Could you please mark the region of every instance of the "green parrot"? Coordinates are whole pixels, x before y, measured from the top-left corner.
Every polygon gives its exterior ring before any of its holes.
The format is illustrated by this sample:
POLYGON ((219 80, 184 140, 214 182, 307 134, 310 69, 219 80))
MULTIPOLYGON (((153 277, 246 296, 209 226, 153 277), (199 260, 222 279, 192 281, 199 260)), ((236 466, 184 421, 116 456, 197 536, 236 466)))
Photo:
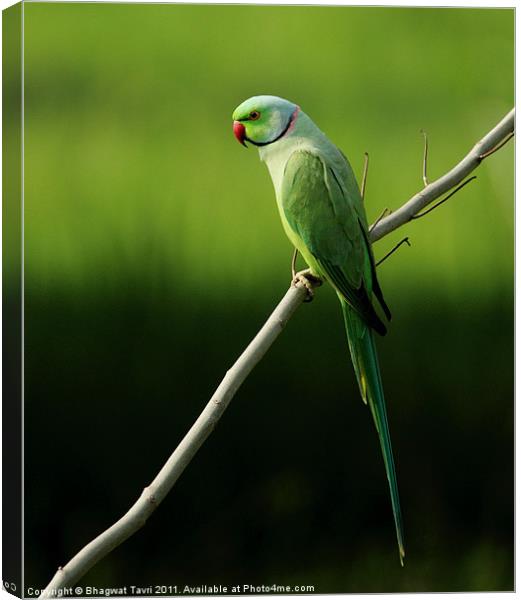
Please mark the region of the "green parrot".
POLYGON ((372 300, 374 294, 389 321, 391 316, 377 279, 374 258, 368 234, 368 225, 361 195, 352 168, 344 155, 297 105, 279 97, 263 95, 250 98, 238 106, 233 113, 233 132, 239 142, 244 145, 248 142, 258 147, 261 160, 267 164, 274 186, 278 208, 284 229, 291 242, 305 260, 310 269, 301 273, 329 282, 336 291, 342 307, 350 352, 362 399, 369 405, 379 437, 389 485, 399 551, 400 561, 403 567, 404 550, 402 518, 382 383, 375 346, 374 331, 383 336, 387 329, 376 312, 372 300))

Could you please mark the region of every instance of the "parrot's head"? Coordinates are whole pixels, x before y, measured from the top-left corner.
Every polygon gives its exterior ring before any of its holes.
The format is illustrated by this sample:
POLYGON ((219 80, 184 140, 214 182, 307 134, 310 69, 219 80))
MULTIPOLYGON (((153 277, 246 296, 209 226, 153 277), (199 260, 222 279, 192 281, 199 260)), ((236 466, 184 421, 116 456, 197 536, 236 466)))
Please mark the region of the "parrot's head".
POLYGON ((257 146, 265 146, 278 140, 290 132, 299 112, 299 106, 287 100, 274 96, 263 95, 252 97, 240 104, 233 113, 233 132, 238 141, 245 146, 247 141, 257 146))

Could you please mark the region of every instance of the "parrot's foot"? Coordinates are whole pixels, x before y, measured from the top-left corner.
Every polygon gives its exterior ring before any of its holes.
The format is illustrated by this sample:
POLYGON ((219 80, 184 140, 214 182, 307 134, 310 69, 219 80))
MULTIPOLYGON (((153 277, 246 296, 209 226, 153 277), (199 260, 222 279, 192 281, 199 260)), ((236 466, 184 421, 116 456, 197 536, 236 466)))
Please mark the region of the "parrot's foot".
POLYGON ((291 285, 295 287, 304 287, 307 292, 307 296, 304 302, 311 302, 314 297, 314 288, 322 285, 323 283, 322 279, 312 274, 311 269, 306 269, 295 274, 292 280, 291 285))

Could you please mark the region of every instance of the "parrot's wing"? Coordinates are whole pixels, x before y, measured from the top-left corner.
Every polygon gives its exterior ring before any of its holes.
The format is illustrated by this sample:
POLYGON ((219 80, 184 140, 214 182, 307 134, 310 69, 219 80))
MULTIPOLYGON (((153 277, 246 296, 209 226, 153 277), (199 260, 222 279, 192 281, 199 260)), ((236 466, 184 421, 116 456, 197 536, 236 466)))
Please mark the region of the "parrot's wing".
POLYGON ((359 215, 360 208, 356 204, 360 200, 342 184, 341 177, 318 155, 306 150, 297 150, 289 158, 285 168, 282 186, 282 204, 285 216, 290 226, 300 237, 334 287, 371 328, 384 335, 387 330, 373 307, 370 296, 372 292, 375 275, 374 262, 364 227, 359 215))

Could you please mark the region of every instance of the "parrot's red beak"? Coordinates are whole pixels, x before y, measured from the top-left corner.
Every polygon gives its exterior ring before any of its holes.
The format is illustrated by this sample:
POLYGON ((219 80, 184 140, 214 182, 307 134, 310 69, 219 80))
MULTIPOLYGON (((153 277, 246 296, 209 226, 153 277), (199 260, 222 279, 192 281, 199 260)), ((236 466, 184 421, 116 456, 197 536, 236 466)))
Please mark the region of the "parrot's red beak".
POLYGON ((233 126, 233 132, 236 138, 243 146, 247 147, 245 141, 246 133, 244 125, 240 122, 238 121, 234 121, 233 126))

